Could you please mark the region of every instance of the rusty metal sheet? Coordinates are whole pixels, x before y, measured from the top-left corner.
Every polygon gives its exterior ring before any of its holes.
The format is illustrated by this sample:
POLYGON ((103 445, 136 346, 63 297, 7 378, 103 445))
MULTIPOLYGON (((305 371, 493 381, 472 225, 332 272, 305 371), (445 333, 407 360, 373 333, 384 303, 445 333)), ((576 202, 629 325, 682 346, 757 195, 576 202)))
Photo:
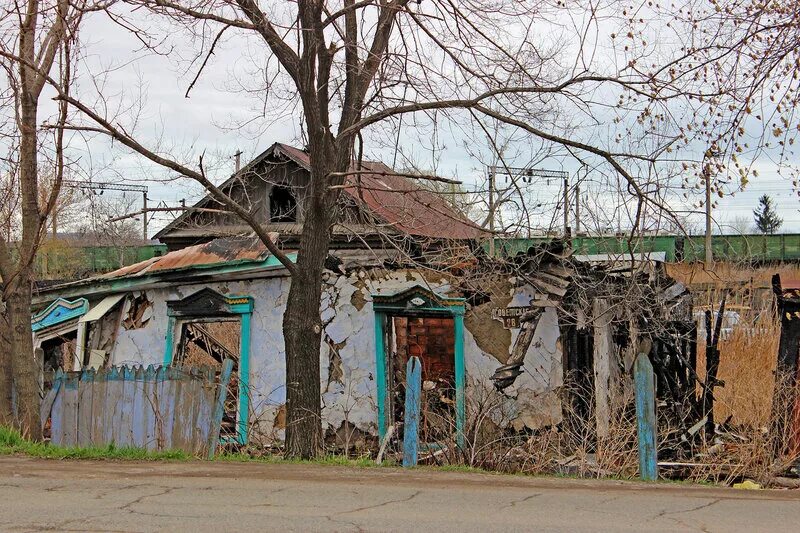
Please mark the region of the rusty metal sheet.
POLYGON ((238 238, 237 237, 216 239, 207 243, 192 246, 122 268, 102 276, 103 279, 113 279, 138 276, 178 269, 231 262, 250 261, 256 262, 265 260, 270 254, 263 243, 256 237, 238 238))
MULTIPOLYGON (((370 211, 385 221, 388 227, 411 235, 434 238, 449 239, 474 239, 488 236, 487 232, 462 214, 448 203, 441 195, 423 188, 411 178, 397 174, 389 167, 382 162, 363 161, 361 173, 348 176, 343 190, 357 201, 366 205, 370 211)), ((277 149, 305 168, 310 168, 310 159, 308 154, 296 148, 280 144, 277 149)))

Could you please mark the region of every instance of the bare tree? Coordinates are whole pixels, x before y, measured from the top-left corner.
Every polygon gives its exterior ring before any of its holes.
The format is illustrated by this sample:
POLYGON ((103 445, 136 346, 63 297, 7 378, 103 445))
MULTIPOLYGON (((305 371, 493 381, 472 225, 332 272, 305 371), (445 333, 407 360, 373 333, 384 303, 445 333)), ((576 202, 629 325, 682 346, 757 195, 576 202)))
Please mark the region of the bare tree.
POLYGON ((3 135, 4 145, 8 152, 3 161, 9 186, 6 193, 19 195, 18 229, 9 220, 4 237, 0 241, 0 359, 0 424, 13 424, 35 440, 41 438, 37 366, 33 356, 31 329, 31 292, 34 275, 33 262, 42 237, 47 217, 56 204, 64 171, 64 131, 61 127, 68 118, 68 103, 62 99, 52 116, 53 135, 44 135, 40 121, 40 106, 46 84, 57 87, 59 94, 69 94, 72 71, 72 49, 83 10, 82 2, 29 0, 5 5, 1 10, 0 65, 7 76, 2 95, 7 105, 3 135), (47 168, 45 173, 53 176, 48 195, 43 200, 40 192, 44 160, 47 168), (11 405, 12 380, 16 390, 17 412, 13 417, 11 405))
POLYGON ((579 13, 557 1, 456 1, 411 2, 407 0, 303 0, 293 3, 246 0, 130 0, 126 3, 158 15, 140 26, 126 9, 110 14, 113 21, 131 31, 156 52, 167 37, 157 35, 150 21, 158 20, 189 33, 195 56, 194 69, 187 91, 187 97, 206 69, 212 68, 215 48, 227 39, 259 40, 263 54, 263 75, 252 78, 246 93, 259 99, 270 120, 300 109, 303 136, 310 159, 310 181, 302 197, 305 217, 296 262, 292 262, 261 225, 254 213, 217 186, 201 155, 197 163, 181 162, 136 133, 135 119, 110 115, 107 94, 96 105, 64 93, 60 97, 81 111, 88 120, 71 122, 71 129, 103 133, 155 163, 203 185, 218 203, 248 224, 290 273, 292 281, 283 326, 286 349, 287 419, 286 454, 293 457, 312 457, 322 449, 319 353, 323 328, 319 313, 323 270, 345 178, 360 171, 367 138, 382 135, 382 127, 409 116, 403 127, 447 121, 459 124, 479 119, 495 121, 550 143, 580 152, 621 177, 631 195, 657 210, 667 210, 658 197, 651 197, 636 177, 641 167, 653 167, 675 137, 661 134, 644 143, 631 131, 662 126, 639 120, 632 110, 644 111, 632 98, 623 108, 622 120, 631 119, 625 144, 596 135, 607 128, 597 117, 607 116, 609 124, 617 124, 615 111, 605 103, 605 94, 630 93, 649 102, 648 78, 623 61, 620 68, 615 60, 598 60, 595 53, 602 44, 597 31, 603 16, 615 21, 615 7, 579 13), (541 30, 548 20, 571 20, 567 36, 541 30))

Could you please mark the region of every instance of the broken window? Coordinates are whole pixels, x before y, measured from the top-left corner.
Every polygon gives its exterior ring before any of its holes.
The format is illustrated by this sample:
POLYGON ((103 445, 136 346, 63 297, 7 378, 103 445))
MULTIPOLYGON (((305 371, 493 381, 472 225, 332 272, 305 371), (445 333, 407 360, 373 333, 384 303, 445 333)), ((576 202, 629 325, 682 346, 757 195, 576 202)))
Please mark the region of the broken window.
POLYGON ((55 373, 59 368, 63 370, 69 371, 73 370, 74 362, 76 357, 77 341, 77 330, 72 330, 43 341, 40 346, 41 352, 43 390, 46 391, 52 388, 55 373))
POLYGON ((185 321, 181 326, 180 341, 173 363, 185 369, 198 368, 212 368, 219 374, 224 359, 232 359, 234 364, 225 404, 220 437, 236 438, 239 418, 239 368, 241 331, 239 318, 204 319, 185 321))
POLYGON ((153 314, 152 303, 147 297, 146 293, 142 292, 131 300, 124 318, 122 324, 126 330, 134 329, 138 329, 146 326, 153 314))
POLYGON ((455 431, 455 348, 454 321, 452 317, 434 316, 393 316, 387 322, 390 349, 387 364, 391 404, 388 411, 395 422, 401 422, 404 416, 406 373, 406 366, 410 357, 418 356, 422 365, 422 378, 420 436, 421 442, 434 443, 448 439, 455 431))
POLYGON ((297 222, 297 201, 290 187, 278 185, 272 187, 270 194, 270 222, 297 222))

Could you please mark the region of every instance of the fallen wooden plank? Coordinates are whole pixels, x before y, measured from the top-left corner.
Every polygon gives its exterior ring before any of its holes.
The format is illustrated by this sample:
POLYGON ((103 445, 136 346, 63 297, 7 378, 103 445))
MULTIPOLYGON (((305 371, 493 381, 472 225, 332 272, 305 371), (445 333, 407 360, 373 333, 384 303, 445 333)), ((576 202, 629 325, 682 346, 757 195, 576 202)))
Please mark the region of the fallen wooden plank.
POLYGON ((43 400, 40 409, 40 417, 42 428, 44 428, 48 419, 50 418, 52 408, 61 387, 61 380, 56 380, 53 384, 53 386, 43 400))
POLYGON ((221 376, 212 418, 212 423, 208 446, 208 459, 212 460, 218 446, 222 420, 224 415, 224 408, 234 363, 230 358, 223 361, 221 376))

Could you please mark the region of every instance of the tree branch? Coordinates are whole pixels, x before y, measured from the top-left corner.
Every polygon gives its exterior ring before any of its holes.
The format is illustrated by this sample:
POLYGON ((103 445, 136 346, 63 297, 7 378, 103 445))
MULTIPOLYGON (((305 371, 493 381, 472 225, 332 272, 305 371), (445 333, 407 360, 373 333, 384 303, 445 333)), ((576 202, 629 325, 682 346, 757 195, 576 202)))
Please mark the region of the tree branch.
POLYGON ((240 205, 207 178, 203 171, 199 172, 157 154, 139 143, 122 130, 115 126, 81 102, 62 93, 59 97, 65 99, 71 104, 100 126, 96 131, 106 134, 119 142, 155 163, 192 179, 204 186, 214 199, 223 204, 250 226, 266 247, 293 276, 296 272, 296 266, 271 238, 269 234, 253 216, 250 212, 240 205))

